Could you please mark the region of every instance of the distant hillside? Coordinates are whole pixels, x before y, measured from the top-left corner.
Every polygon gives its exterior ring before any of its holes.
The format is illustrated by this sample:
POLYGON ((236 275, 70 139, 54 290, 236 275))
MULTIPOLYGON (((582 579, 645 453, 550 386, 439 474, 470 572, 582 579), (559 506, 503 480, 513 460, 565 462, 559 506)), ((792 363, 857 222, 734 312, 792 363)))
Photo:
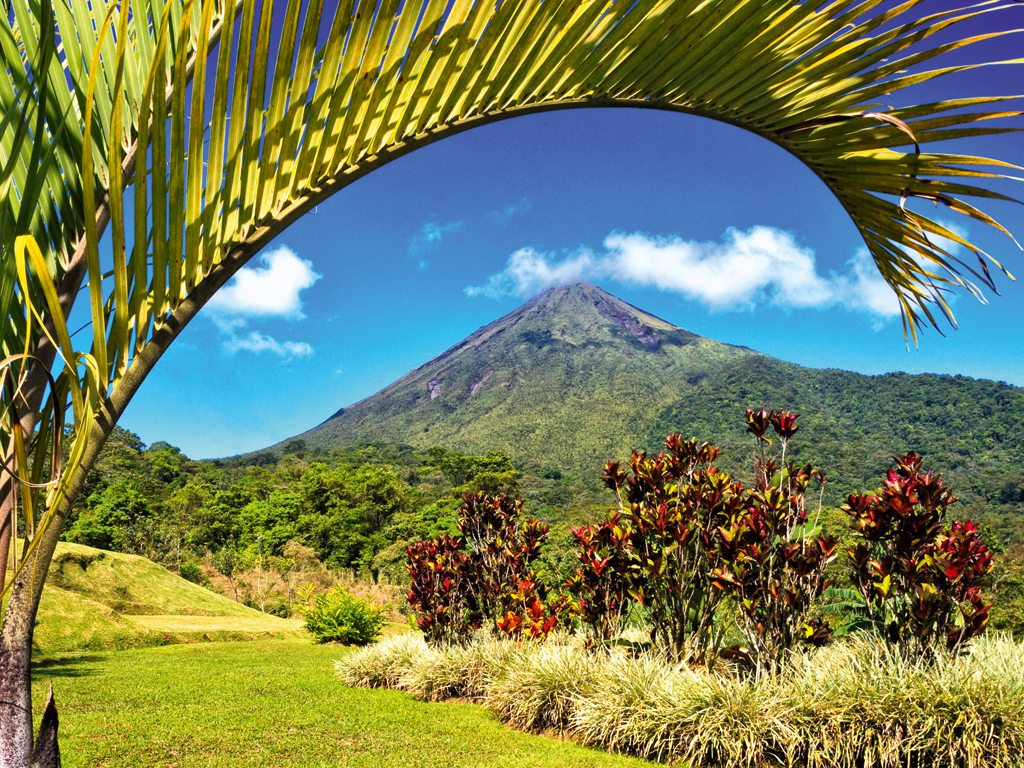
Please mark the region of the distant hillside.
POLYGON ((343 409, 319 426, 298 436, 311 448, 330 448, 363 442, 407 444, 423 448, 435 445, 476 454, 499 448, 523 464, 553 463, 592 482, 606 460, 626 458, 633 447, 657 451, 666 433, 677 432, 721 445, 727 450, 722 465, 742 475, 748 466, 752 444, 741 423, 745 407, 787 409, 802 413, 793 456, 831 471, 827 499, 836 504, 846 493, 875 487, 893 455, 913 449, 927 456, 929 468, 945 473, 967 506, 988 512, 1024 514, 1024 389, 1000 383, 952 376, 889 374, 871 377, 844 371, 808 369, 698 336, 632 306, 589 284, 553 288, 485 327, 371 397, 343 409))
POLYGON ((674 404, 658 412, 647 447, 654 448, 660 435, 676 431, 714 441, 726 450, 731 468, 748 458, 753 444, 741 421, 745 407, 785 408, 801 413, 801 429, 792 443, 796 460, 829 469, 830 499, 836 503, 849 493, 876 488, 892 457, 912 449, 926 457, 926 468, 943 473, 969 512, 1024 514, 1024 389, 997 382, 945 375, 892 373, 878 376, 865 376, 847 371, 810 369, 762 356, 723 367, 711 380, 690 389, 674 404))

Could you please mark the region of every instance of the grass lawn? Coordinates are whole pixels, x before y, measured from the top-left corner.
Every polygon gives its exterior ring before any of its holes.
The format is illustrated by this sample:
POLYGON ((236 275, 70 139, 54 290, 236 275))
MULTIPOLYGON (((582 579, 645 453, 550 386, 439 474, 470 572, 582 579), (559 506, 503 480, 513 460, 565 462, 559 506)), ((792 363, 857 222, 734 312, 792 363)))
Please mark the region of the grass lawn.
POLYGON ((256 615, 240 617, 161 615, 131 616, 125 617, 131 622, 157 632, 185 633, 194 632, 210 633, 227 632, 274 633, 280 634, 289 632, 309 638, 303 630, 304 622, 301 618, 295 619, 282 619, 275 616, 269 616, 256 613, 256 615))
POLYGON ((456 703, 424 704, 399 691, 345 688, 334 676, 333 660, 350 651, 339 646, 314 646, 309 640, 285 637, 247 642, 194 644, 104 652, 50 655, 36 660, 34 676, 35 703, 41 709, 47 684, 52 678, 60 717, 60 736, 64 768, 103 766, 165 766, 169 768, 232 766, 377 766, 562 768, 650 766, 642 761, 585 749, 568 742, 511 731, 480 706, 456 703))

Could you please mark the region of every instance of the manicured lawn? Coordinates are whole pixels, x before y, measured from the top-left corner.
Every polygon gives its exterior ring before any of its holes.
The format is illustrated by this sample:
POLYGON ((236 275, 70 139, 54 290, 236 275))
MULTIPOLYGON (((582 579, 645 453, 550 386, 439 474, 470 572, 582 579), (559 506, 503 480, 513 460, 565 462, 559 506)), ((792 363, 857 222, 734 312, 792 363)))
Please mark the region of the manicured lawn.
POLYGON ((255 766, 378 766, 560 768, 650 766, 641 761, 582 748, 568 742, 515 732, 500 724, 485 709, 471 704, 418 702, 400 691, 348 689, 336 680, 332 661, 348 651, 338 646, 315 646, 305 639, 284 638, 232 643, 207 643, 95 653, 53 655, 37 660, 34 685, 36 703, 41 708, 48 680, 53 680, 60 717, 60 736, 64 768, 92 766, 242 767, 255 766))

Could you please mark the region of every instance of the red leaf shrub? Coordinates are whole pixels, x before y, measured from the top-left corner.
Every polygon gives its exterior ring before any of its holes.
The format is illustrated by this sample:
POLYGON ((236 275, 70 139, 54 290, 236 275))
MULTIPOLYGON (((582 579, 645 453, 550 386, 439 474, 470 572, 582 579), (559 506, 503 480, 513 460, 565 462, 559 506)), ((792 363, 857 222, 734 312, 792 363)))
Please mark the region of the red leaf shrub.
POLYGON ((549 531, 548 526, 533 519, 522 520, 522 500, 478 493, 465 495, 459 511, 458 537, 444 536, 408 547, 407 564, 412 584, 408 600, 417 613, 417 623, 430 644, 466 643, 476 629, 486 626, 512 637, 544 638, 557 626, 559 614, 569 605, 564 597, 548 600, 547 590, 538 580, 530 565, 538 558, 549 531))
POLYGON ((877 632, 893 644, 925 654, 939 641, 954 651, 981 632, 988 622, 991 605, 983 602, 980 595, 982 581, 993 569, 992 555, 983 542, 973 522, 953 522, 949 528, 942 527, 948 508, 958 500, 942 482, 940 476, 921 472, 922 457, 913 452, 894 459, 898 467, 889 471, 881 488, 873 494, 850 495, 843 509, 851 518, 851 527, 863 541, 846 550, 851 562, 851 580, 864 601, 869 619, 877 632))
MULTIPOLYGON (((625 594, 642 605, 650 627, 652 644, 659 646, 678 661, 688 657, 701 662, 716 642, 714 617, 723 594, 711 587, 710 575, 717 560, 715 542, 718 527, 727 521, 736 501, 732 491, 731 478, 711 465, 720 449, 693 440, 685 441, 677 434, 666 437, 666 450, 653 457, 634 451, 625 471, 618 462, 608 463, 603 480, 618 498, 621 515, 630 532, 628 549, 623 543, 623 553, 614 552, 615 566, 609 573, 609 579, 624 578, 626 583, 604 585, 603 592, 617 601, 625 594), (628 567, 618 560, 628 557, 628 567)), ((600 637, 608 628, 595 627, 595 634, 600 637)), ((586 580, 587 567, 576 574, 586 580)), ((592 571, 599 561, 589 566, 592 571)))
POLYGON ((470 589, 466 571, 467 555, 459 549, 461 541, 446 534, 435 539, 416 543, 407 549, 407 568, 412 582, 407 599, 416 612, 416 622, 428 643, 435 644, 464 643, 480 625, 474 597, 470 589))
POLYGON ((634 531, 630 523, 615 512, 605 522, 571 530, 579 546, 577 555, 580 565, 566 583, 569 592, 576 597, 576 612, 580 619, 591 628, 594 644, 605 644, 622 633, 633 600, 642 598, 640 594, 631 594, 632 586, 642 584, 642 576, 634 567, 634 531))

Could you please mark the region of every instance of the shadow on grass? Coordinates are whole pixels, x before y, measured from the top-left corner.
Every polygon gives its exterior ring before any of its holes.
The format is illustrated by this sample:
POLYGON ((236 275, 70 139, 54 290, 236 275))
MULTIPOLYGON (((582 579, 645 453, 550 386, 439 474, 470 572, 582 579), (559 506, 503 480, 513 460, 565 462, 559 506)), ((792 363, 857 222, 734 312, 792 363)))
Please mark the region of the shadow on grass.
POLYGON ((88 676, 97 673, 96 664, 107 659, 107 655, 103 654, 92 653, 63 656, 45 657, 32 661, 32 675, 33 681, 47 679, 55 677, 72 678, 88 676))

